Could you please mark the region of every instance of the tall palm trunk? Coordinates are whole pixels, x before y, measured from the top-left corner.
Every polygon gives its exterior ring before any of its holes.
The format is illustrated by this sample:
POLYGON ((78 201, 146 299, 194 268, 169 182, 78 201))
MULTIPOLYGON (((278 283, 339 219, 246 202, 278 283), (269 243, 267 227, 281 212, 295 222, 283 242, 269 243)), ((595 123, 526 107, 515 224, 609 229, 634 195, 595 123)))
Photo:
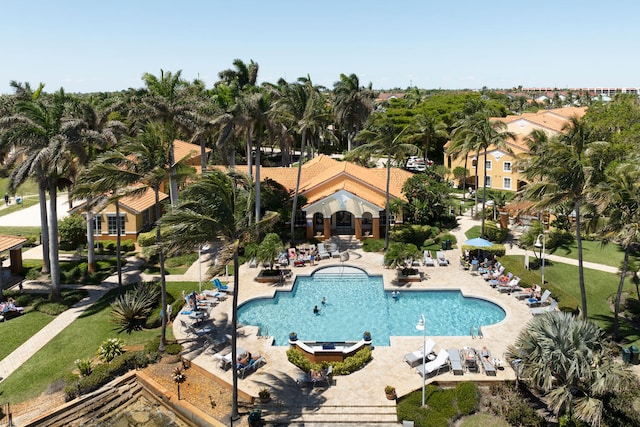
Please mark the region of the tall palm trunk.
POLYGON ((255 165, 256 169, 255 174, 255 211, 256 223, 260 221, 261 215, 261 187, 260 176, 261 154, 261 143, 259 135, 256 139, 256 158, 255 165))
POLYGON ((206 172, 207 164, 206 151, 206 147, 205 142, 206 144, 206 140, 203 136, 200 139, 200 144, 201 164, 201 174, 203 174, 206 172))
POLYGON ((167 318, 167 312, 166 308, 167 304, 166 288, 165 265, 164 252, 162 244, 162 239, 160 223, 160 214, 159 186, 155 185, 154 188, 155 199, 156 233, 156 243, 158 250, 158 254, 160 267, 161 285, 161 335, 158 350, 161 354, 165 351, 167 318))
POLYGON ((61 301, 61 290, 59 260, 58 235, 57 212, 57 188, 55 180, 52 180, 49 185, 49 209, 48 213, 49 233, 49 251, 51 264, 50 265, 50 275, 52 288, 51 295, 51 301, 61 301))
POLYGON ((387 156, 387 171, 386 194, 386 204, 385 209, 386 209, 385 232, 385 245, 384 250, 387 251, 389 244, 390 215, 390 194, 389 190, 390 186, 390 180, 391 158, 391 152, 389 152, 387 156))
MULTIPOLYGON (((483 188, 482 212, 481 233, 481 237, 484 238, 485 236, 485 219, 486 199, 486 195, 487 173, 487 159, 486 161, 487 151, 485 147, 484 152, 484 159, 483 188)), ((495 210, 495 205, 494 208, 495 210)))
POLYGON ((465 155, 464 168, 463 187, 462 186, 463 192, 463 201, 466 201, 466 183, 467 169, 468 155, 469 154, 465 155))
POLYGON ((233 364, 232 387, 232 420, 238 419, 238 374, 235 368, 235 362, 237 359, 237 330, 238 320, 237 316, 239 281, 239 261, 238 256, 239 242, 235 242, 234 258, 234 289, 232 301, 232 345, 231 347, 233 364))
POLYGON ((49 243, 49 233, 48 220, 47 207, 46 188, 44 183, 38 183, 38 190, 41 225, 41 242, 43 254, 43 263, 42 274, 49 274, 51 270, 51 263, 49 243))
POLYGON ((122 273, 121 250, 121 233, 122 235, 120 216, 120 205, 118 200, 115 201, 116 221, 116 235, 117 233, 116 242, 116 263, 118 279, 118 284, 119 294, 123 293, 122 292, 122 287, 123 283, 122 278, 122 273))
POLYGON ((471 212, 476 211, 477 214, 478 196, 478 187, 479 179, 478 174, 479 154, 479 150, 476 154, 475 176, 475 186, 474 190, 475 196, 475 203, 474 208, 471 212))
POLYGON ((94 236, 95 233, 94 228, 94 217, 91 206, 92 202, 92 197, 88 195, 86 202, 86 206, 88 206, 86 218, 87 224, 87 267, 88 273, 95 273, 96 269, 96 265, 94 245, 95 245, 94 236))
POLYGON ((625 249, 625 253, 623 263, 621 270, 619 283, 616 298, 614 310, 614 321, 613 330, 614 338, 617 342, 620 338, 619 333, 619 312, 622 293, 626 275, 628 270, 628 262, 632 246, 632 244, 628 244, 625 249))
POLYGON ((580 216, 580 201, 579 199, 575 201, 576 223, 576 236, 577 240, 578 260, 578 265, 579 281, 581 296, 582 311, 581 315, 583 319, 587 320, 587 304, 585 284, 584 279, 583 256, 581 233, 580 216))
POLYGON ((252 147, 251 135, 251 131, 249 128, 247 131, 247 142, 246 146, 247 164, 248 168, 247 173, 250 179, 252 179, 253 175, 252 164, 253 160, 251 151, 252 147))
POLYGON ((304 130, 302 134, 301 149, 300 154, 296 185, 294 194, 292 210, 291 219, 291 241, 292 245, 295 245, 295 221, 298 199, 299 190, 300 184, 303 161, 303 155, 305 147, 306 137, 306 130, 304 130))
POLYGON ((171 202, 171 206, 174 207, 178 204, 178 194, 177 173, 173 143, 172 141, 169 150, 169 160, 170 164, 169 175, 170 197, 171 202))

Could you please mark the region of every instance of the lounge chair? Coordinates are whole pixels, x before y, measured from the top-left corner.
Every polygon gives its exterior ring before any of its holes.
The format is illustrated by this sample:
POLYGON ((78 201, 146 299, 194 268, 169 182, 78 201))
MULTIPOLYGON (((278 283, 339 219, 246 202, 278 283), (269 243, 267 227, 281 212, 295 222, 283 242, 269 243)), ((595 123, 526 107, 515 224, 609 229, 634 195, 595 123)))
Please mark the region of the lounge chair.
POLYGON ((477 354, 474 349, 465 347, 460 353, 460 357, 462 361, 467 372, 472 372, 476 373, 479 372, 479 367, 477 359, 477 354))
POLYGON ((266 359, 262 356, 257 357, 249 359, 249 364, 239 369, 238 370, 238 377, 243 378, 249 373, 254 372, 260 367, 266 364, 266 359))
POLYGON ((481 276, 486 280, 490 280, 494 279, 496 280, 504 273, 505 269, 504 265, 499 265, 497 270, 487 273, 486 273, 481 276))
POLYGON ((460 258, 460 263, 461 267, 465 270, 468 270, 470 266, 468 262, 463 258, 460 258))
POLYGON ((323 243, 318 243, 317 246, 318 252, 318 256, 320 259, 324 259, 331 258, 331 254, 327 251, 323 243))
POLYGON ((497 290, 502 293, 509 293, 523 290, 518 285, 520 281, 520 278, 516 276, 505 285, 499 285, 497 286, 497 290))
POLYGON ((448 365, 449 354, 446 349, 441 349, 438 354, 435 360, 430 361, 423 365, 419 365, 416 369, 418 373, 427 377, 431 377, 447 371, 449 370, 449 363, 448 365))
POLYGON ((449 263, 444 254, 442 251, 437 251, 436 256, 438 261, 438 265, 441 266, 448 266, 449 264, 449 263))
POLYGON ((434 346, 435 348, 435 343, 432 339, 428 339, 424 344, 424 354, 422 348, 411 353, 404 354, 404 360, 408 363, 411 368, 415 367, 423 363, 423 353, 425 358, 432 353, 434 346))
POLYGON ((431 266, 435 267, 435 263, 433 259, 429 250, 425 250, 424 252, 423 261, 423 265, 426 266, 431 266))
POLYGON ((228 285, 222 284, 222 283, 218 278, 214 278, 211 282, 212 282, 215 288, 220 292, 229 293, 233 293, 233 288, 229 287, 228 285))
POLYGON ((185 333, 187 337, 194 337, 199 338, 207 335, 214 332, 214 328, 210 325, 199 327, 187 324, 184 320, 180 319, 181 326, 183 334, 185 333))
POLYGON ((496 376, 496 369, 489 350, 483 349, 480 354, 480 360, 484 371, 487 376, 496 376))
POLYGON ((532 315, 538 315, 553 311, 556 309, 557 305, 557 301, 553 300, 549 306, 539 307, 535 307, 530 309, 532 315))
POLYGON ((339 258, 340 256, 340 252, 336 243, 331 242, 330 244, 329 242, 329 246, 327 249, 329 253, 330 253, 332 258, 339 258))
POLYGON ((460 358, 460 354, 458 349, 448 349, 447 351, 449 355, 449 359, 451 367, 451 369, 455 375, 463 375, 464 371, 460 358))
POLYGON ((534 298, 530 298, 525 301, 528 306, 531 307, 535 307, 540 306, 545 303, 550 296, 551 295, 551 291, 547 289, 544 292, 540 298, 541 299, 534 298))
POLYGON ((225 335, 225 336, 218 338, 214 338, 209 335, 204 335, 205 339, 204 347, 204 351, 209 351, 213 353, 217 353, 219 351, 224 348, 229 341, 229 337, 225 335))

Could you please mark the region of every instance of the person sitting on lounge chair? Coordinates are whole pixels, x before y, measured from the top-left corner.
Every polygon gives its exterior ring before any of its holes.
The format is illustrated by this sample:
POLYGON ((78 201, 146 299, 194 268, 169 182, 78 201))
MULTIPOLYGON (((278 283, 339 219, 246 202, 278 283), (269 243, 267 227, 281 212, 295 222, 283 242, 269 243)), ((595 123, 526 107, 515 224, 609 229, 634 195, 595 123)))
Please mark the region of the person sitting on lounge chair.
POLYGON ((488 363, 492 365, 494 364, 492 360, 491 359, 491 355, 489 351, 485 345, 480 352, 482 358, 488 363))

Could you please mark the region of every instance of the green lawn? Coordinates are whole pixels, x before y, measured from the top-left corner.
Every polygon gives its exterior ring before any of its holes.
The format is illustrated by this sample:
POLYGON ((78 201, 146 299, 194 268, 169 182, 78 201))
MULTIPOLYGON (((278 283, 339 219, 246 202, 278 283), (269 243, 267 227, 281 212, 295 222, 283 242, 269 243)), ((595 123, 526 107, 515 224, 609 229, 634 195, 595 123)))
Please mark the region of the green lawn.
MULTIPOLYGON (((113 337, 121 338, 126 345, 134 345, 143 344, 159 336, 160 328, 150 330, 136 331, 130 334, 117 331, 115 326, 110 320, 110 303, 116 295, 115 289, 95 304, 79 318, 48 343, 37 353, 27 361, 11 375, 0 383, 0 393, 6 400, 10 399, 11 403, 21 402, 35 397, 44 392, 59 380, 64 379, 75 367, 74 360, 81 358, 91 358, 95 356, 99 346, 105 339, 113 337)), ((191 282, 169 282, 166 289, 173 299, 181 298, 182 289, 197 289, 197 283, 191 282)), ((173 340, 172 324, 167 327, 167 340, 173 340)), ((4 323, 3 327, 11 324, 15 319, 4 323)), ((34 313, 26 313, 25 318, 34 313)), ((27 338, 28 334, 22 333, 27 338)))
MULTIPOLYGON (((15 236, 32 237, 39 243, 40 233, 40 227, 32 226, 21 227, 5 226, 0 226, 0 234, 15 236)), ((3 209, 0 213, 4 211, 3 209)))
MULTIPOLYGON (((582 240, 583 252, 583 260, 587 262, 592 262, 616 267, 620 267, 622 264, 624 256, 624 251, 619 245, 611 243, 603 246, 599 241, 594 241, 582 240)), ((577 260, 577 243, 574 243, 568 250, 564 249, 558 249, 551 253, 555 255, 561 256, 577 260)), ((630 261, 634 261, 637 262, 640 258, 637 254, 631 256, 630 261)))
MULTIPOLYGON (((15 194, 25 196, 36 195, 37 197, 38 191, 38 187, 36 183, 32 179, 28 179, 27 181, 17 188, 15 194)), ((8 178, 0 178, 0 191, 3 197, 8 190, 8 186, 9 180, 8 178)))
POLYGON ((35 311, 28 311, 23 315, 12 319, 2 323, 2 346, 0 346, 0 360, 7 356, 55 318, 55 317, 35 311))

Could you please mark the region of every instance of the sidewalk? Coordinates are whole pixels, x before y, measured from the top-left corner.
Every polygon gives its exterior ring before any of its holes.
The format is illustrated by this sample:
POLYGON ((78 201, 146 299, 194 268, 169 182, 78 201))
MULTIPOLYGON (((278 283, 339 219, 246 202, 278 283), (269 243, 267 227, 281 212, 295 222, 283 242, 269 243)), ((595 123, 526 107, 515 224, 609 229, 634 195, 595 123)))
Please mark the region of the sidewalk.
MULTIPOLYGON (((0 225, 5 226, 41 226, 40 215, 40 204, 36 204, 27 208, 23 208, 8 214, 0 216, 0 225)), ((62 219, 68 215, 68 197, 67 193, 59 193, 57 196, 57 216, 58 220, 62 219)), ((0 211, 7 208, 3 201, 0 205, 0 211)), ((12 207, 15 202, 12 202, 12 207)))

